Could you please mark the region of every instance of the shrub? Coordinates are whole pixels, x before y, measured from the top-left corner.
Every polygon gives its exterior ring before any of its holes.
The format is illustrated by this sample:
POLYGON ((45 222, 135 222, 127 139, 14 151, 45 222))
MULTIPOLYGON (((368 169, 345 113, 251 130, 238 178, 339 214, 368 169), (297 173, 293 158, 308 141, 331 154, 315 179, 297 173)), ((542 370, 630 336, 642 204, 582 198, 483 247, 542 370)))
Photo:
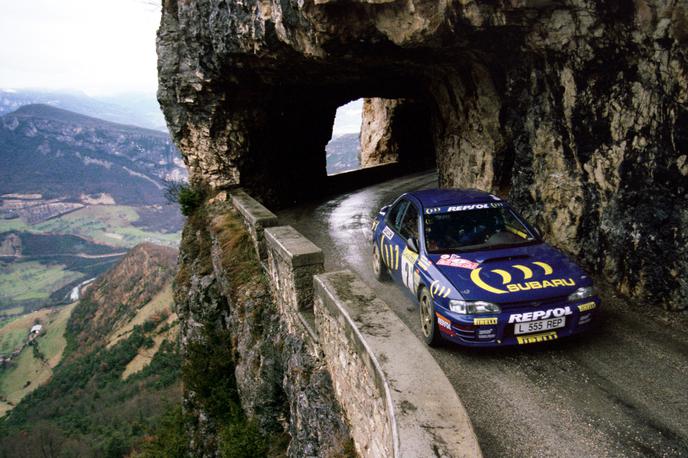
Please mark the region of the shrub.
POLYGON ((260 432, 255 422, 251 421, 236 421, 229 424, 222 429, 219 440, 219 450, 221 458, 259 458, 267 456, 268 448, 267 442, 265 438, 260 432))
POLYGON ((171 181, 166 183, 165 196, 168 201, 174 203, 178 203, 181 211, 183 215, 188 217, 194 213, 196 209, 200 208, 206 196, 206 192, 204 188, 198 185, 192 185, 182 182, 171 181))
POLYGON ((181 406, 176 404, 164 414, 152 432, 152 435, 146 437, 141 447, 140 457, 145 458, 181 458, 189 456, 188 442, 184 426, 185 421, 181 406))

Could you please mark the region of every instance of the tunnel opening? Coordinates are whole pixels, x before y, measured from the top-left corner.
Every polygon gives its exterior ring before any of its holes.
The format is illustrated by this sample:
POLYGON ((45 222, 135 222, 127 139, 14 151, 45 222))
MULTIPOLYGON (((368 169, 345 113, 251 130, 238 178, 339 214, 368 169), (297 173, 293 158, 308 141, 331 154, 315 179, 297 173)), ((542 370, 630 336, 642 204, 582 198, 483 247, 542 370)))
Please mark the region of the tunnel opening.
POLYGON ((362 166, 360 159, 361 143, 361 129, 364 99, 360 98, 347 103, 337 108, 332 130, 332 135, 330 140, 325 147, 326 157, 326 167, 328 176, 359 170, 362 166))
POLYGON ((369 97, 356 99, 341 106, 337 109, 332 131, 332 136, 325 148, 327 176, 349 173, 372 167, 392 165, 401 172, 436 168, 435 152, 432 136, 431 114, 427 104, 418 99, 406 98, 369 97))

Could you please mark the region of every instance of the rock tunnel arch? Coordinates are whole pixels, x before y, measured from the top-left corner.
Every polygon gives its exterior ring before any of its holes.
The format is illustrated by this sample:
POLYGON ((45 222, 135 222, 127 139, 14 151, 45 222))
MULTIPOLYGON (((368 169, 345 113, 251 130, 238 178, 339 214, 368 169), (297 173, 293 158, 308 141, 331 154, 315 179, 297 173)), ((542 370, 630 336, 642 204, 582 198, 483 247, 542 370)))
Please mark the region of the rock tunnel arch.
POLYGON ((549 240, 609 279, 621 292, 673 308, 688 307, 688 124, 688 9, 679 2, 642 1, 590 1, 456 2, 377 0, 197 1, 165 0, 158 39, 160 100, 171 131, 186 160, 192 181, 220 189, 241 185, 269 206, 285 205, 327 189, 323 149, 328 140, 336 107, 357 97, 410 98, 427 104, 440 186, 474 187, 501 193, 544 230, 549 240))
MULTIPOLYGON (((363 112, 363 120, 377 125, 372 128, 385 127, 390 145, 382 145, 374 152, 379 153, 386 148, 394 148, 397 174, 436 168, 435 121, 438 117, 437 106, 427 88, 415 78, 402 77, 394 80, 372 81, 344 87, 340 85, 324 86, 314 92, 309 88, 292 92, 285 98, 272 99, 268 104, 271 108, 264 121, 266 129, 257 132, 248 143, 247 156, 253 159, 241 161, 238 170, 242 185, 277 207, 317 198, 336 189, 344 181, 357 182, 355 177, 338 178, 336 185, 328 177, 325 160, 325 147, 332 137, 332 128, 337 108, 359 98, 372 102, 366 105, 373 111, 363 112)), ((369 167, 383 163, 379 157, 362 158, 362 167, 369 167)), ((364 127, 361 134, 371 133, 364 127)))

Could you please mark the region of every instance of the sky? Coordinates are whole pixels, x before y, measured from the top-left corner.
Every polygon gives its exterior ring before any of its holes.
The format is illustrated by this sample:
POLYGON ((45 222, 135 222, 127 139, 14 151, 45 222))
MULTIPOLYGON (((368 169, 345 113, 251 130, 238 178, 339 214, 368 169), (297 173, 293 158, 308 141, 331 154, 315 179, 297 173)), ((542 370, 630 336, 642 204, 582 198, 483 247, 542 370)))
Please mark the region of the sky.
POLYGON ((362 115, 362 107, 363 99, 359 99, 351 102, 338 108, 333 128, 333 138, 348 133, 357 133, 360 131, 362 115))
MULTIPOLYGON (((0 89, 39 89, 81 91, 92 96, 105 96, 134 92, 154 94, 157 88, 157 59, 155 47, 155 38, 160 18, 160 0, 0 0, 0 89)), ((332 136, 360 131, 362 100, 356 100, 338 109, 332 136)))
POLYGON ((24 88, 74 90, 83 91, 90 95, 110 95, 126 92, 154 92, 157 86, 155 40, 160 14, 159 2, 151 0, 0 0, 0 87, 19 89, 24 88))

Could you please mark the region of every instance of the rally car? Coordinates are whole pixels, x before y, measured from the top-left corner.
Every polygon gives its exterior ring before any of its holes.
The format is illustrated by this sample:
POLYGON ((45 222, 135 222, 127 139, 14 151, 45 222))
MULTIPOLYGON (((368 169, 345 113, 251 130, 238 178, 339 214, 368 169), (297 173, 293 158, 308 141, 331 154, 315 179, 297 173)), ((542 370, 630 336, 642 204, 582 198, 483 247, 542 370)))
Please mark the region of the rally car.
POLYGON ((530 225, 505 201, 494 195, 476 190, 443 190, 436 189, 405 193, 390 205, 383 207, 373 222, 373 270, 379 281, 390 276, 412 294, 419 303, 420 324, 426 341, 431 346, 437 345, 444 339, 461 345, 486 347, 544 342, 579 333, 589 328, 600 305, 590 278, 568 257, 543 241, 538 230, 530 225))

